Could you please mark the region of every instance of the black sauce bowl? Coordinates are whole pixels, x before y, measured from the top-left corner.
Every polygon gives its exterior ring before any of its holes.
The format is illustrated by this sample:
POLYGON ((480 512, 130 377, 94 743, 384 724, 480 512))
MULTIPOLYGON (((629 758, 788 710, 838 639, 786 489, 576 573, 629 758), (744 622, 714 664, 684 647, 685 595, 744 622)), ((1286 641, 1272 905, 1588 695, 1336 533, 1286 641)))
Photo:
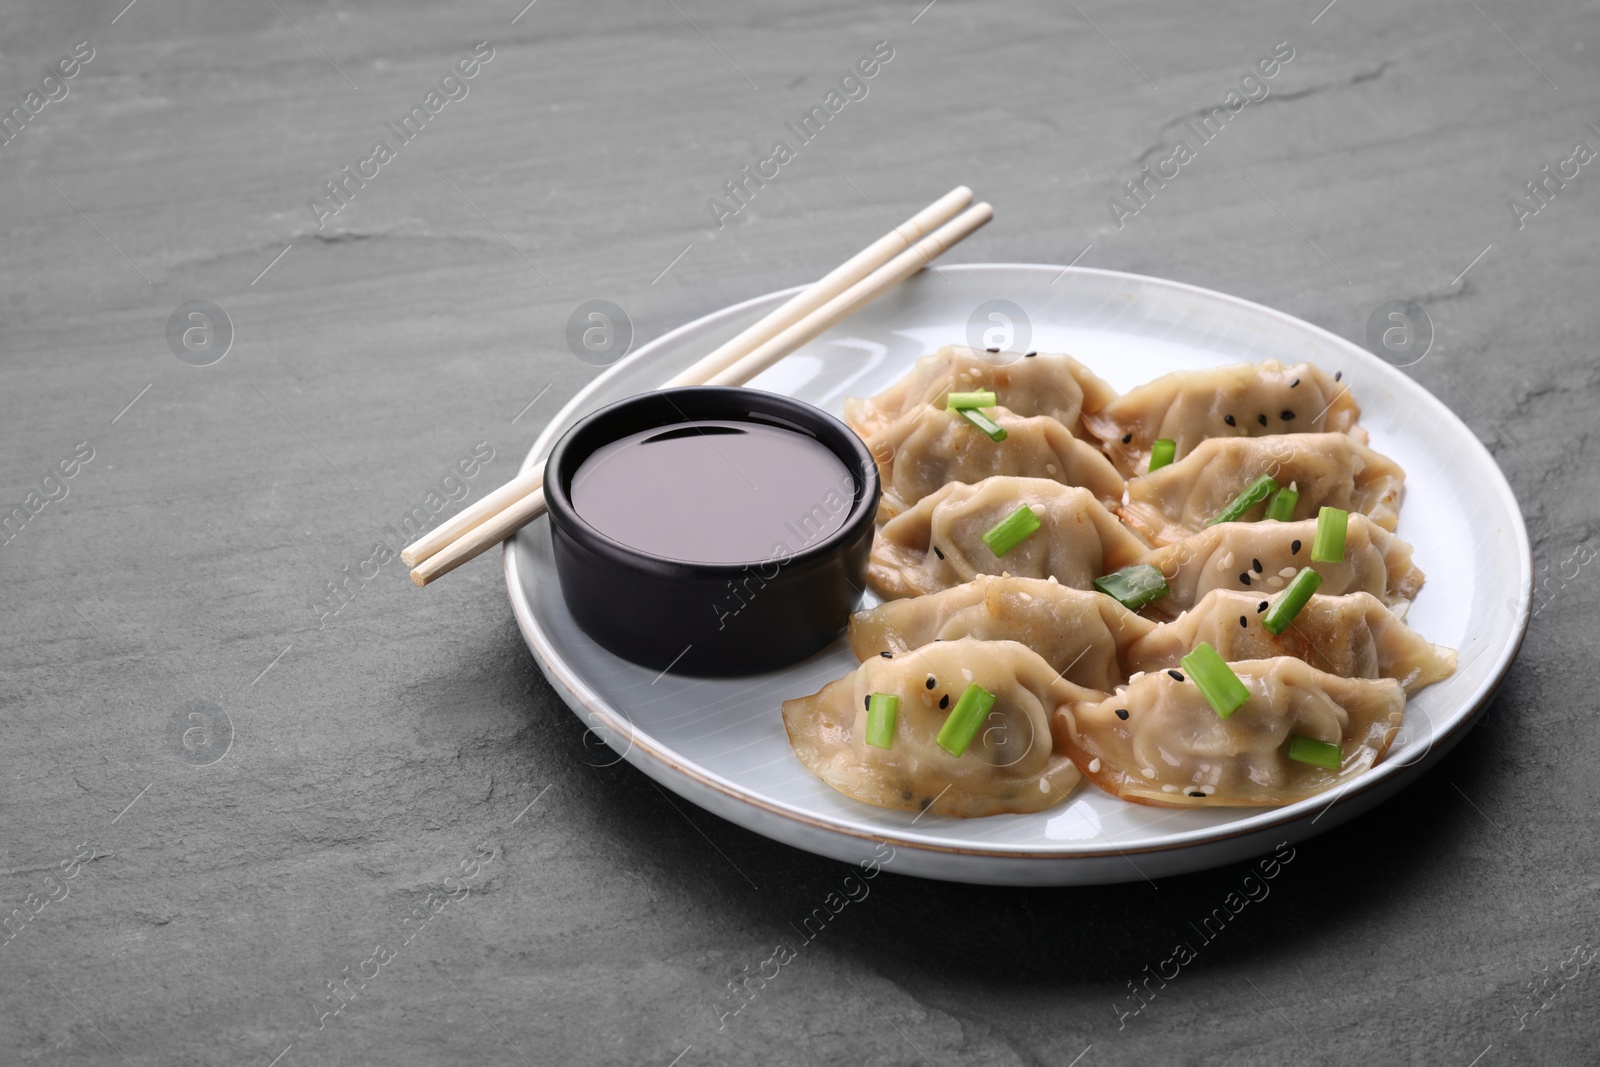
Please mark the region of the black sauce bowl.
MULTIPOLYGON (((561 437, 547 459, 545 484, 556 567, 565 603, 583 632, 614 654, 646 667, 691 675, 726 676, 760 673, 796 663, 824 647, 842 631, 861 597, 881 488, 876 465, 862 440, 839 420, 804 402, 748 388, 688 387, 640 394, 599 409, 579 421, 561 437), (638 432, 706 419, 759 423, 803 434, 826 446, 849 470, 855 489, 841 528, 787 556, 747 563, 703 563, 667 558, 634 548, 600 532, 578 513, 571 500, 571 482, 584 461, 600 447, 638 432)), ((796 500, 796 513, 816 502, 796 500)))

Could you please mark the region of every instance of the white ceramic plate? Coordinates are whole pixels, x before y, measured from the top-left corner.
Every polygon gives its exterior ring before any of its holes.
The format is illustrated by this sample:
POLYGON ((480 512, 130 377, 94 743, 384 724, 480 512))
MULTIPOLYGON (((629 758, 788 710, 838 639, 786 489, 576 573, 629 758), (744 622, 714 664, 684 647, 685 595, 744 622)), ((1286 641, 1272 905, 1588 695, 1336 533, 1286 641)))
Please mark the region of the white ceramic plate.
MULTIPOLYGON (((802 849, 854 863, 895 850, 890 866, 901 873, 975 883, 1049 885, 1134 881, 1227 864, 1318 833, 1371 808, 1420 774, 1457 742, 1484 709, 1514 658, 1527 625, 1532 565, 1523 519, 1504 476, 1474 435, 1441 403, 1400 371, 1332 334, 1272 309, 1184 284, 1103 270, 998 264, 944 267, 918 276, 760 376, 751 385, 806 400, 838 415, 847 396, 874 394, 944 343, 964 343, 973 313, 990 300, 1007 300, 1024 310, 1032 337, 1015 337, 1017 347, 1069 352, 1122 391, 1171 371, 1274 358, 1344 371, 1375 449, 1400 462, 1408 476, 1398 534, 1415 546, 1415 561, 1430 577, 1407 619, 1427 639, 1459 650, 1459 670, 1409 703, 1400 737, 1385 761, 1342 791, 1281 808, 1180 810, 1126 804, 1084 781, 1066 802, 1047 812, 967 820, 878 809, 842 796, 811 775, 793 755, 779 714, 782 700, 811 693, 857 666, 842 639, 805 663, 768 675, 720 681, 655 674, 603 651, 578 630, 562 601, 544 521, 523 530, 505 547, 504 564, 512 605, 525 639, 551 684, 602 741, 664 787, 737 824, 802 849)), ((525 467, 547 455, 559 435, 590 410, 658 385, 792 295, 792 291, 752 299, 676 329, 613 365, 561 411, 537 441, 525 467)))

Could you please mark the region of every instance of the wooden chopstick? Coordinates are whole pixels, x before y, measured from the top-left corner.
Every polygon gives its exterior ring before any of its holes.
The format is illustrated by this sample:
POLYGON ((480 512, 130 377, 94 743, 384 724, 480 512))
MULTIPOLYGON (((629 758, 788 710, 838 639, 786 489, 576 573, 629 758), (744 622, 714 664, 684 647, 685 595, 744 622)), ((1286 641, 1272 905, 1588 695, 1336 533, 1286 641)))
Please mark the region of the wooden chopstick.
MULTIPOLYGON (((745 330, 659 387, 665 388, 704 383, 857 282, 948 221, 971 202, 972 190, 960 185, 920 211, 745 330)), ((542 487, 543 465, 523 473, 421 537, 401 551, 402 562, 414 567, 501 511, 542 487)))
MULTIPOLYGON (((971 207, 777 335, 717 375, 707 384, 740 385, 894 287, 992 218, 992 207, 985 202, 971 207)), ((485 552, 546 511, 545 495, 542 486, 502 509, 420 563, 411 572, 413 583, 421 587, 485 552)))

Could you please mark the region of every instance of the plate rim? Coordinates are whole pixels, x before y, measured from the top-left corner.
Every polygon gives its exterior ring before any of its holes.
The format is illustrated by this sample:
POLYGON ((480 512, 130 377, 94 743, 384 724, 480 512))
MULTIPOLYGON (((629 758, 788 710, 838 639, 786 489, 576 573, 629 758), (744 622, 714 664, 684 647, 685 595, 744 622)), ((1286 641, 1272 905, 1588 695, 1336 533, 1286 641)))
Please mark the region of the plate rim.
MULTIPOLYGON (((502 561, 508 595, 522 635, 544 674, 571 707, 575 701, 590 715, 589 727, 599 724, 628 739, 628 748, 619 755, 651 777, 643 759, 690 780, 735 804, 758 808, 778 818, 818 831, 920 852, 1045 863, 1104 860, 1109 857, 1184 852, 1301 823, 1308 815, 1303 802, 1261 810, 1225 825, 1184 831, 1179 839, 1119 849, 1114 843, 1021 849, 1007 845, 951 845, 899 836, 899 827, 867 831, 754 794, 689 760, 642 732, 567 667, 546 638, 520 583, 514 535, 502 544, 502 561)), ((1111 269, 1016 262, 944 264, 938 270, 965 273, 1001 271, 1087 275, 1138 286, 1155 286, 1264 315, 1294 329, 1310 331, 1355 355, 1362 363, 1410 384, 1438 413, 1465 431, 1494 473, 1493 488, 1516 521, 1510 524, 1517 551, 1518 605, 1511 640, 1503 647, 1490 675, 1461 702, 1466 711, 1442 734, 1433 737, 1416 758, 1379 764, 1345 785, 1323 810, 1392 783, 1406 768, 1422 764, 1431 751, 1447 752, 1474 726, 1505 680, 1523 645, 1531 621, 1532 559, 1525 518, 1503 469, 1466 423, 1427 388, 1354 343, 1314 323, 1269 306, 1190 283, 1111 269)), ((555 413, 533 443, 518 471, 528 471, 545 457, 576 412, 580 418, 592 396, 634 365, 689 333, 801 292, 802 285, 757 295, 681 324, 626 355, 594 378, 555 413)), ((782 840, 763 830, 752 828, 765 837, 782 840)), ((695 796, 679 793, 703 807, 695 796)))

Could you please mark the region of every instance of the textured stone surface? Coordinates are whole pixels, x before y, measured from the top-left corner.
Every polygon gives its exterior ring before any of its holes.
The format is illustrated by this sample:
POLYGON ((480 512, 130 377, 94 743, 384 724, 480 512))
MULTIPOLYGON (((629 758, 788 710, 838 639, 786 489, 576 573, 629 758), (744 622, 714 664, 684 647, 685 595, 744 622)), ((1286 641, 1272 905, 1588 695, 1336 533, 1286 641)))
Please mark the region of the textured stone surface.
POLYGON ((521 2, 204 4, 196 0, 33 0, 0 11, 0 105, 20 107, 47 65, 88 38, 95 56, 0 154, 0 498, 9 510, 85 441, 94 456, 0 553, 5 583, 0 634, 0 904, 38 912, 0 947, 0 1063, 700 1063, 1592 1063, 1600 976, 1578 961, 1596 946, 1595 570, 1562 563, 1596 547, 1595 182, 1588 166, 1519 230, 1506 198, 1581 140, 1600 147, 1600 12, 1585 4, 1270 5, 1265 3, 769 5, 521 2), (955 260, 1081 262, 1177 278, 1266 303, 1359 341, 1371 309, 1392 298, 1422 301, 1437 337, 1413 374, 1476 430, 1513 482, 1549 585, 1521 656, 1487 718, 1440 767, 1378 812, 1303 845, 1280 875, 1135 1016, 1127 983, 1155 966, 1250 873, 1246 865, 1150 884, 1051 892, 971 888, 882 875, 720 1030, 729 980, 754 971, 850 870, 751 835, 666 796, 627 765, 604 767, 521 646, 496 562, 484 559, 421 594, 389 563, 331 618, 308 605, 482 441, 494 455, 468 484, 474 497, 505 478, 547 418, 596 372, 565 350, 565 319, 580 301, 606 297, 627 308, 641 339, 734 301, 817 276, 873 234, 959 181, 974 185, 1001 213, 955 260), (881 39, 896 53, 857 100, 721 230, 704 204, 881 39), (1281 40, 1296 54, 1254 103, 1119 230, 1106 201, 1281 40), (494 59, 320 231, 306 203, 482 39, 494 59), (176 360, 163 332, 175 307, 202 298, 224 307, 237 334, 224 360, 203 369, 176 360), (181 743, 217 706, 232 724, 232 748, 214 764, 181 743), (313 1001, 346 971, 378 974, 320 1030, 313 1001), (404 943, 400 925, 432 895, 439 912, 404 943))

